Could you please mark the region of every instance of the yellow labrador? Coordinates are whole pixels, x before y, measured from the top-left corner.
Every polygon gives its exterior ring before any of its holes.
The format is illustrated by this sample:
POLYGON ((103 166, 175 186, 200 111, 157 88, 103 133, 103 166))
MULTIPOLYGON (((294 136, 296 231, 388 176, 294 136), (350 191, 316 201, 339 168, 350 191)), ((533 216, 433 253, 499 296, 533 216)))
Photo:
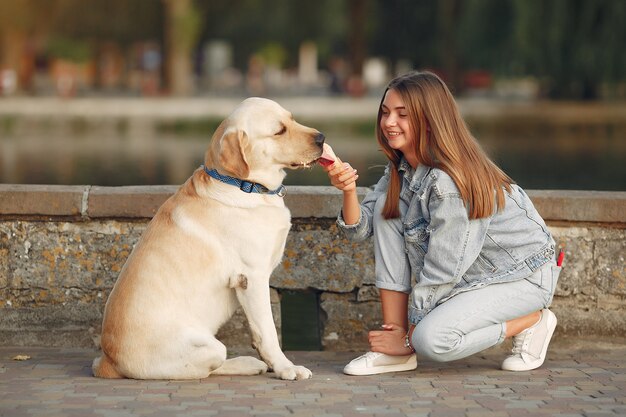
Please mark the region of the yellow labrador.
POLYGON ((294 365, 281 351, 271 313, 269 281, 271 273, 281 260, 290 224, 290 214, 283 201, 285 168, 300 168, 315 162, 321 156, 324 136, 316 130, 297 123, 289 112, 273 101, 259 98, 250 98, 243 101, 217 129, 205 155, 205 166, 200 168, 161 206, 128 259, 107 301, 104 314, 101 342, 103 354, 93 362, 93 375, 106 378, 167 379, 195 379, 215 375, 249 375, 263 373, 270 367, 280 379, 309 379, 312 374, 306 367, 294 365), (226 358, 226 347, 214 337, 218 330, 232 315, 240 303, 251 327, 252 341, 264 362, 252 357, 226 358))

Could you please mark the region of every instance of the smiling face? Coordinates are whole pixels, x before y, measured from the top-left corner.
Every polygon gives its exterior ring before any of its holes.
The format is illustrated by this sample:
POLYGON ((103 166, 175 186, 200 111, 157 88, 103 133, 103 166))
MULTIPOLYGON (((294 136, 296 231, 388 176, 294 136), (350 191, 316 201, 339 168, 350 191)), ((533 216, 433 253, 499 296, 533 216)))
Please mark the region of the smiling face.
POLYGON ((380 128, 390 147, 401 152, 406 156, 410 155, 415 153, 415 146, 416 140, 415 135, 415 131, 411 125, 407 109, 399 93, 395 90, 389 89, 386 93, 381 106, 381 111, 380 128))

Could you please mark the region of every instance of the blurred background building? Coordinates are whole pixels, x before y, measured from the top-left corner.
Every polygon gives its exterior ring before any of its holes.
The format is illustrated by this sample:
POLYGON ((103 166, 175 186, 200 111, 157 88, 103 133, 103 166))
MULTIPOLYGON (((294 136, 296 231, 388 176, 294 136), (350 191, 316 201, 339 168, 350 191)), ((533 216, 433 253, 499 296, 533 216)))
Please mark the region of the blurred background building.
POLYGON ((360 96, 379 91, 392 75, 414 68, 428 68, 443 76, 457 94, 538 97, 565 99, 625 99, 626 91, 626 2, 617 0, 316 0, 21 0, 0 2, 0 92, 4 95, 130 95, 153 96, 299 94, 360 96))

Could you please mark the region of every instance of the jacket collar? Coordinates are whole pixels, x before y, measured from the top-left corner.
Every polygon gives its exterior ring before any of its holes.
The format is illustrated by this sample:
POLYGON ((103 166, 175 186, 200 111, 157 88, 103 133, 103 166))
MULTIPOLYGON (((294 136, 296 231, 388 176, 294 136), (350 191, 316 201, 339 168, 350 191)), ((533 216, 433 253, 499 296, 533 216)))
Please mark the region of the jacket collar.
POLYGON ((431 167, 421 164, 415 169, 413 169, 404 156, 403 156, 400 162, 398 170, 409 185, 409 188, 415 193, 421 186, 424 179, 430 171, 431 167))

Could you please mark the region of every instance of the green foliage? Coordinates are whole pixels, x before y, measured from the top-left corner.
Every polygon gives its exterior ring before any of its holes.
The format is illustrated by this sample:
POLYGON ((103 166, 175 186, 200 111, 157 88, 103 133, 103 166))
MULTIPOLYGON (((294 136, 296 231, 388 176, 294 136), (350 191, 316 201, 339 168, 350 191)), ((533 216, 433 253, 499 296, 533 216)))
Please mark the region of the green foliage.
POLYGON ((514 41, 514 37, 512 29, 515 17, 512 2, 505 0, 466 0, 463 5, 464 9, 462 13, 458 30, 458 39, 462 65, 467 69, 474 69, 490 70, 495 73, 513 75, 520 70, 520 62, 515 50, 511 46, 514 41))
POLYGON ((221 119, 205 118, 198 118, 200 119, 189 120, 159 121, 156 128, 157 132, 163 134, 174 134, 180 136, 187 136, 208 135, 215 131, 221 122, 221 119))
MULTIPOLYGON (((234 65, 245 71, 250 55, 260 54, 266 61, 279 66, 292 67, 297 65, 299 47, 303 42, 312 41, 318 46, 321 68, 335 55, 349 57, 357 45, 370 56, 384 57, 393 65, 402 60, 410 62, 414 68, 428 68, 456 74, 475 69, 485 70, 499 77, 533 76, 541 80, 545 93, 554 98, 595 98, 602 87, 609 90, 626 83, 626 0, 281 0, 192 0, 187 13, 176 18, 175 47, 191 51, 199 50, 205 41, 220 39, 233 44, 234 65), (350 39, 355 22, 351 21, 350 12, 355 6, 364 10, 363 32, 357 40, 350 39)), ((32 35, 38 39, 50 38, 49 52, 53 55, 80 62, 89 58, 88 43, 95 44, 104 40, 126 45, 136 41, 163 40, 165 28, 164 0, 0 0, 0 35, 32 35)))
POLYGON ((195 2, 205 17, 201 38, 204 40, 225 39, 235 45, 234 52, 235 66, 246 69, 250 55, 259 53, 266 54, 269 46, 271 59, 277 58, 274 54, 281 50, 287 55, 280 58, 284 65, 293 66, 297 64, 298 50, 302 42, 313 41, 317 44, 323 59, 338 51, 345 52, 345 43, 346 29, 349 23, 345 14, 345 0, 318 0, 314 2, 308 1, 280 0, 213 0, 195 2))
POLYGON ((59 36, 60 37, 54 37, 50 39, 47 45, 47 52, 49 56, 77 63, 83 63, 89 61, 92 55, 92 50, 88 42, 59 36))
POLYGON ((0 118, 0 131, 4 135, 8 136, 14 133, 14 131, 16 124, 16 117, 14 116, 6 116, 6 115, 0 118))
POLYGON ((265 63, 281 68, 284 66, 287 61, 287 52, 283 46, 279 43, 275 42, 271 42, 266 44, 261 47, 258 53, 264 59, 265 63))
POLYGON ((174 17, 175 21, 173 25, 174 32, 173 36, 174 40, 174 47, 186 50, 192 50, 196 44, 202 28, 202 18, 201 13, 196 6, 191 3, 189 8, 183 13, 174 17))
POLYGON ((399 59, 409 59, 416 68, 430 67, 449 73, 478 69, 486 70, 497 76, 508 77, 534 76, 540 79, 546 94, 554 98, 596 98, 602 86, 615 86, 626 81, 626 4, 623 0, 446 0, 437 1, 376 0, 374 13, 376 26, 370 45, 372 54, 387 57, 393 62, 399 59))
POLYGON ((625 81, 626 73, 626 9, 626 2, 618 0, 555 0, 548 2, 540 0, 517 0, 515 4, 516 26, 516 42, 528 73, 536 74, 544 79, 547 92, 550 96, 558 98, 595 98, 602 83, 614 84, 625 81))
POLYGON ((437 30, 437 3, 430 1, 396 0, 377 0, 372 4, 373 28, 370 43, 370 51, 372 55, 388 57, 392 63, 402 59, 410 61, 417 68, 438 66, 440 62, 440 52, 437 46, 438 39, 437 30))

